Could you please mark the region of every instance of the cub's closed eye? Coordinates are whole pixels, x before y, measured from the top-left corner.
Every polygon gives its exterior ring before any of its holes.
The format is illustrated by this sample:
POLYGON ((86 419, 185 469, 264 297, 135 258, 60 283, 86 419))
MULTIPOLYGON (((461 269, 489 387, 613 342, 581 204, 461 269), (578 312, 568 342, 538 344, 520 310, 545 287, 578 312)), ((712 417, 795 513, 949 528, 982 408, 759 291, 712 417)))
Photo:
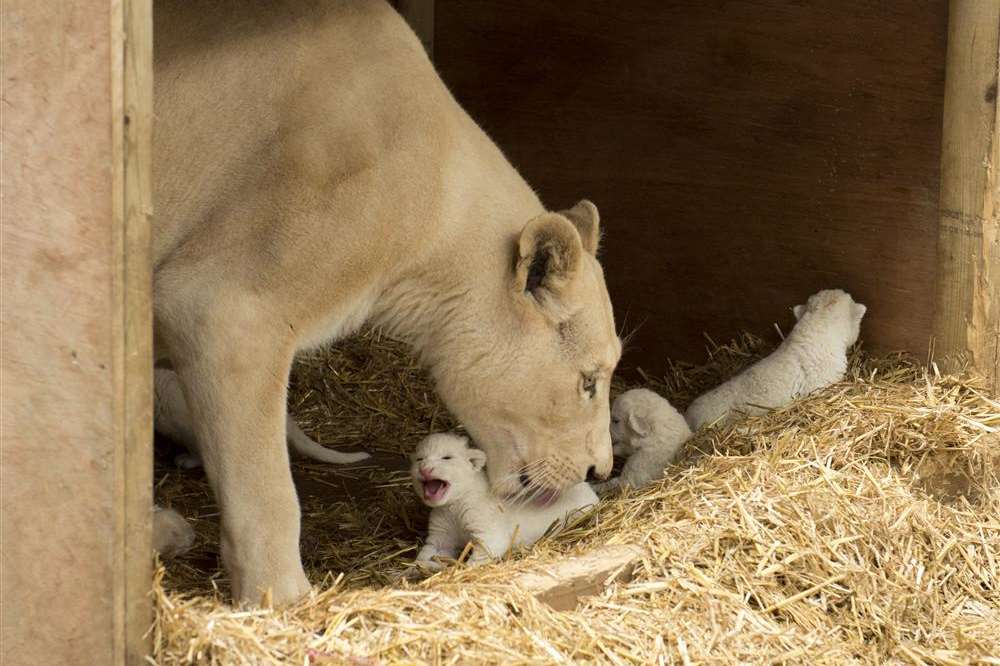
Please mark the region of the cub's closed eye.
POLYGON ((582 377, 582 390, 588 394, 589 398, 593 398, 596 396, 597 386, 597 379, 595 375, 583 374, 582 377))
POLYGON ((450 460, 454 457, 450 455, 447 455, 442 457, 443 460, 450 460))

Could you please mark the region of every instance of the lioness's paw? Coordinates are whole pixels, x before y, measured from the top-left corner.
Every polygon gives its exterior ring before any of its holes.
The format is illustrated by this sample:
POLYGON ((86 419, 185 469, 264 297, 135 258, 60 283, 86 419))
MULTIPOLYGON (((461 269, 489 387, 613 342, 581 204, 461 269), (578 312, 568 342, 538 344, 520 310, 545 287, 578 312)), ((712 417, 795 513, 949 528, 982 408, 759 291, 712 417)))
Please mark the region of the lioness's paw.
POLYGON ((242 605, 258 607, 283 607, 294 603, 309 594, 311 590, 311 585, 300 567, 298 572, 280 578, 274 583, 269 585, 257 584, 248 581, 238 585, 234 579, 234 597, 237 602, 242 605))

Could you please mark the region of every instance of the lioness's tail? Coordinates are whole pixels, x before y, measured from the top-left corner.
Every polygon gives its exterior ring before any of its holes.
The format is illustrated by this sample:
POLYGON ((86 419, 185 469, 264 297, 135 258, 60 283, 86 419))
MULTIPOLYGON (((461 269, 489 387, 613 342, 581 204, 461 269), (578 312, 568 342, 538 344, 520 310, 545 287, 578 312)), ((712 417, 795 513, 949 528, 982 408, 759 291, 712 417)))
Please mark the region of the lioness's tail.
POLYGON ((323 462, 338 464, 347 464, 361 461, 369 458, 370 454, 361 452, 357 453, 346 453, 327 448, 313 440, 303 432, 293 419, 289 416, 286 422, 286 436, 293 449, 298 453, 304 456, 323 462))

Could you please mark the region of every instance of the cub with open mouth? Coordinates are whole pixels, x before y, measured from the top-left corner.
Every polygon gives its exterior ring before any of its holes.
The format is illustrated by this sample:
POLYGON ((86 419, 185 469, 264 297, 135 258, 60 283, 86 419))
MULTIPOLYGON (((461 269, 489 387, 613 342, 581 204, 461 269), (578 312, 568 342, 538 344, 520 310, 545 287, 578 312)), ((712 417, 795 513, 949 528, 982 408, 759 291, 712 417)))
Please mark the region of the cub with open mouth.
POLYGON ((547 533, 554 524, 560 530, 573 515, 597 503, 598 497, 586 482, 579 483, 543 503, 524 501, 510 501, 499 498, 491 492, 485 471, 486 453, 470 446, 467 438, 458 435, 439 433, 430 435, 419 444, 412 458, 411 471, 415 490, 424 503, 432 508, 426 541, 415 559, 419 567, 428 570, 439 570, 443 567, 435 558, 457 558, 468 543, 474 543, 468 564, 476 565, 502 557, 514 546, 531 545, 547 533))

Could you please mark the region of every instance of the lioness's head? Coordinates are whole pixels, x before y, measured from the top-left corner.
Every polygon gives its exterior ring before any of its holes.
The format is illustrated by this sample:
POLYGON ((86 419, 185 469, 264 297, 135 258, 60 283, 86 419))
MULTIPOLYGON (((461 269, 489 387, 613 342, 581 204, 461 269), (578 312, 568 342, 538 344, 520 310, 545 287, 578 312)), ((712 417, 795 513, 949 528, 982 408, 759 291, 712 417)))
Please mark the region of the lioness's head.
POLYGON ((510 259, 501 275, 490 275, 484 303, 477 305, 477 321, 469 322, 450 346, 461 351, 436 374, 440 393, 488 457, 487 470, 493 490, 499 494, 532 493, 541 495, 564 489, 586 478, 589 471, 606 478, 612 466, 609 400, 610 378, 622 352, 601 267, 596 257, 600 233, 597 208, 584 200, 569 210, 541 215, 529 221, 512 241, 510 259))

